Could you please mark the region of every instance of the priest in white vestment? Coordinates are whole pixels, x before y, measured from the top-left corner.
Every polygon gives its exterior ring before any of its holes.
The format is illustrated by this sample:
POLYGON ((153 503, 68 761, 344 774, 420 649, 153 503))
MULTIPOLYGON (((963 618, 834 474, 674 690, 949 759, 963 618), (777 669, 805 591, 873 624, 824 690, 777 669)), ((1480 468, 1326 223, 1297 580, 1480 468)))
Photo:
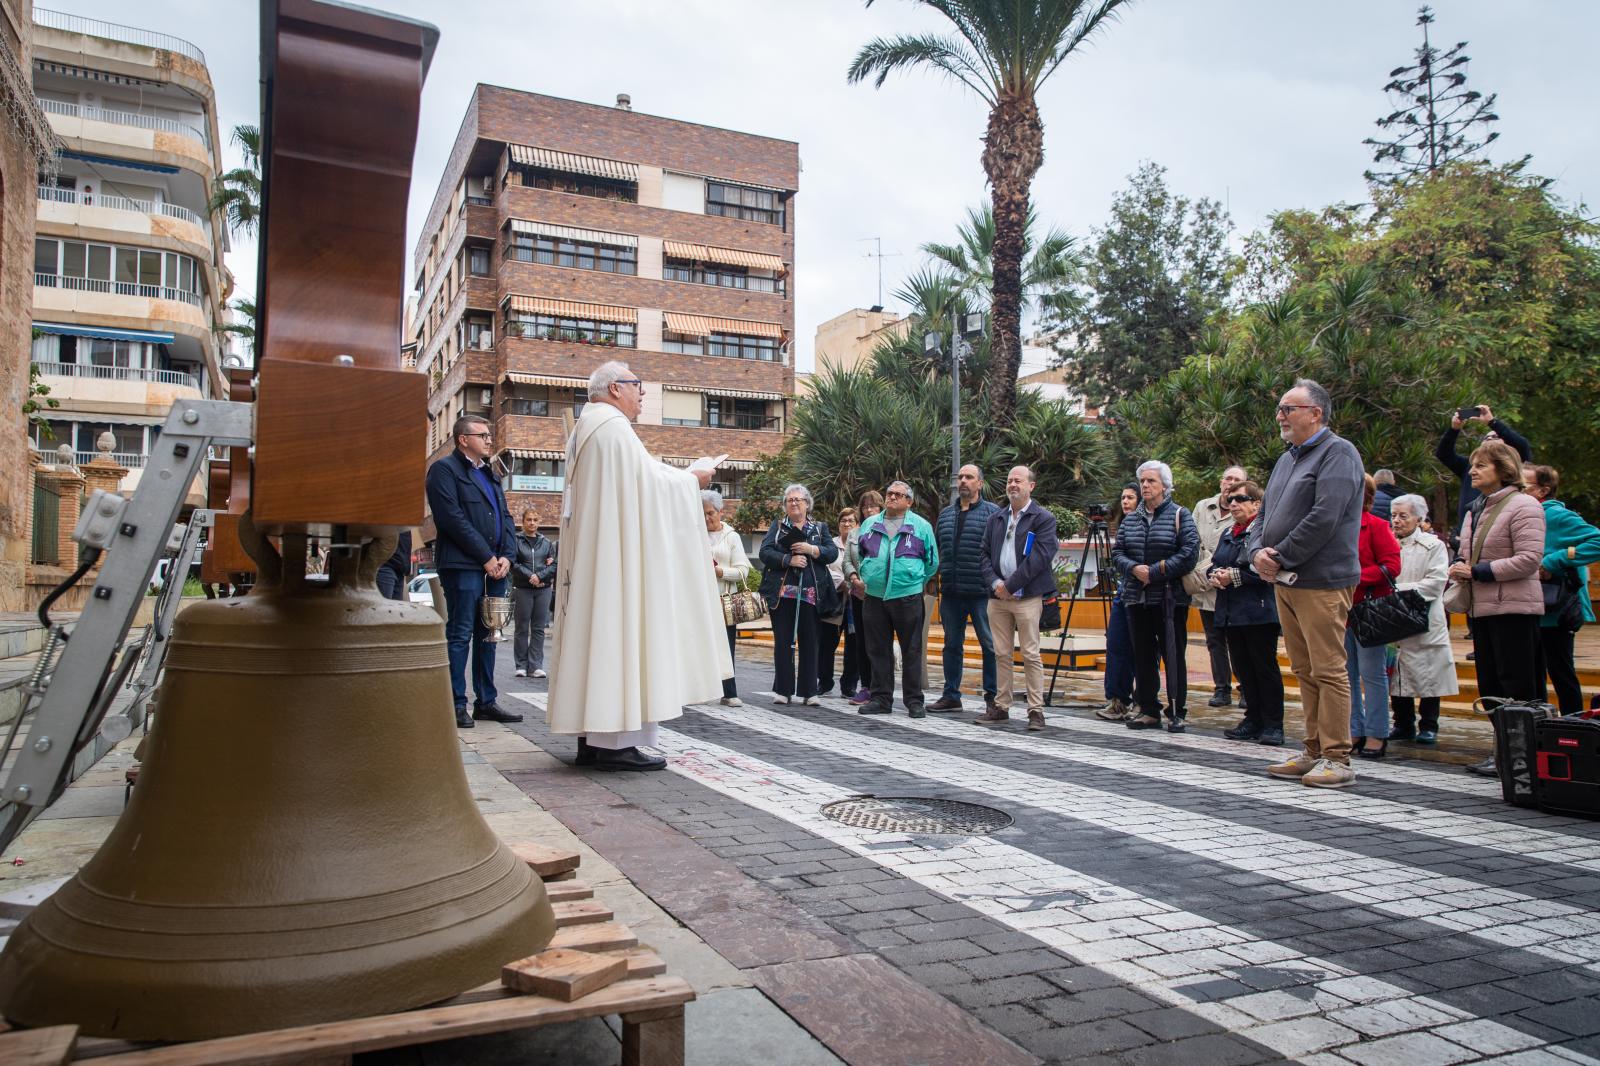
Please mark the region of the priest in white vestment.
POLYGON ((560 538, 562 561, 557 589, 547 717, 551 732, 579 737, 578 764, 616 770, 662 770, 665 760, 637 749, 655 742, 658 723, 681 716, 684 704, 717 700, 733 671, 699 492, 710 483, 710 463, 685 471, 651 458, 632 426, 642 407, 644 386, 623 362, 607 362, 589 377, 588 398, 567 447, 560 538))

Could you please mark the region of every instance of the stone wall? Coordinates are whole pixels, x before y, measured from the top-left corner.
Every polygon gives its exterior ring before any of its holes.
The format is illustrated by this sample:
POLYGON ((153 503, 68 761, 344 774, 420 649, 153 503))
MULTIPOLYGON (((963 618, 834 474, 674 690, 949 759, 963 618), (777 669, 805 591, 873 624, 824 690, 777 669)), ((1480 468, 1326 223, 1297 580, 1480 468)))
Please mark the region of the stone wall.
MULTIPOLYGON (((16 112, 9 106, 0 106, 0 400, 5 416, 0 418, 0 611, 26 610, 25 580, 30 548, 27 514, 31 503, 28 431, 20 410, 28 394, 33 290, 32 268, 38 162, 24 130, 17 125, 16 112)), ((31 67, 31 0, 7 0, 0 4, 0 48, 16 58, 25 79, 31 67)), ((8 78, 0 93, 15 91, 8 78)), ((31 82, 25 80, 22 88, 31 94, 31 82)))

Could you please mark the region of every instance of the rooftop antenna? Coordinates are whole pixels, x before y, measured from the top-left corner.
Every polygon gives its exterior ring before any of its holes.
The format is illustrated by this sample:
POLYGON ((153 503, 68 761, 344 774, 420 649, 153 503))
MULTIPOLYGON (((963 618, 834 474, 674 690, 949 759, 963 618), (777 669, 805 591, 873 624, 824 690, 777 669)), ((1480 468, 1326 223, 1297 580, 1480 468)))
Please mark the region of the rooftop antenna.
POLYGON ((882 237, 860 238, 858 242, 871 241, 875 243, 875 251, 865 252, 865 257, 877 259, 877 298, 874 308, 880 310, 883 306, 883 259, 887 257, 897 257, 904 253, 882 253, 882 237))

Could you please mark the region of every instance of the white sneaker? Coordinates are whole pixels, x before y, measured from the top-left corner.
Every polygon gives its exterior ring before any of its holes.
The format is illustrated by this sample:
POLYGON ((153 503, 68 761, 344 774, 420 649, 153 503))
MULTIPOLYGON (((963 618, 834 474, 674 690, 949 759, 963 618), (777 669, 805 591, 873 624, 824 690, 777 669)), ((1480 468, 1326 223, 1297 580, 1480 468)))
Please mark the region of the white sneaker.
POLYGON ((1319 759, 1312 770, 1301 778, 1301 783, 1307 786, 1321 788, 1339 788, 1349 786, 1355 779, 1355 775, 1349 766, 1326 759, 1319 759))
POLYGON ((520 678, 527 676, 527 671, 523 669, 519 668, 515 671, 515 676, 520 678))
POLYGON ((725 706, 734 707, 738 707, 743 706, 742 700, 735 696, 721 698, 720 703, 725 706))
POLYGON ((535 679, 544 679, 548 676, 545 670, 541 669, 535 669, 532 675, 535 679))
POLYGON ((791 701, 790 697, 785 695, 775 695, 773 702, 778 705, 788 705, 791 701))
POLYGON ((820 699, 814 696, 810 697, 806 697, 803 702, 804 705, 813 707, 820 706, 820 699))

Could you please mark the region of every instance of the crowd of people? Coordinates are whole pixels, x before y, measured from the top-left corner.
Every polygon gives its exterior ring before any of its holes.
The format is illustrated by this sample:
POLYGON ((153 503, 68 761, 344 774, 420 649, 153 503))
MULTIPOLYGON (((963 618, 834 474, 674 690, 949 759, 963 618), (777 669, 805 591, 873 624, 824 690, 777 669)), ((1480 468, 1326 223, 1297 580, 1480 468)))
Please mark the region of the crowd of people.
MULTIPOLYGON (((1221 470, 1217 493, 1188 508, 1173 499, 1173 471, 1159 460, 1143 462, 1120 494, 1110 547, 1103 719, 1181 734, 1187 727, 1189 610, 1198 610, 1212 682, 1211 708, 1238 705, 1243 717, 1224 736, 1269 746, 1284 745, 1284 680, 1277 656, 1281 640, 1299 688, 1306 732, 1301 752, 1268 768, 1270 775, 1317 787, 1343 787, 1354 779, 1350 759, 1383 759, 1391 742, 1437 743, 1442 700, 1460 693, 1448 627, 1450 612, 1467 616, 1479 696, 1556 703, 1564 714, 1581 710, 1583 696, 1574 661, 1574 631, 1594 619, 1584 567, 1600 560, 1600 531, 1558 500, 1559 472, 1533 462, 1531 445, 1483 406, 1454 412, 1436 454, 1463 481, 1457 526, 1436 528, 1423 495, 1402 492, 1394 470, 1364 474, 1361 456, 1332 429, 1333 398, 1315 381, 1301 380, 1282 396, 1275 413, 1285 448, 1263 485, 1239 464, 1221 470), (1363 643, 1350 616, 1362 603, 1412 591, 1426 607, 1426 626, 1391 642, 1363 643), (1476 420, 1488 431, 1467 457, 1456 451, 1464 426, 1476 420)), ((1045 728, 1041 631, 1045 601, 1056 594, 1056 517, 1033 499, 1036 478, 1026 465, 1007 472, 1004 504, 983 499, 984 474, 970 463, 959 471, 955 499, 930 522, 916 511, 914 489, 902 480, 865 493, 837 515, 837 532, 817 516, 809 488, 791 483, 759 546, 759 594, 771 616, 774 701, 812 707, 835 689, 863 715, 892 714, 898 662, 900 700, 909 717, 960 712, 968 627, 980 645, 982 710, 972 721, 990 727, 1011 719, 1017 653, 1021 655, 1028 730, 1045 728), (943 630, 943 675, 936 701, 925 703, 927 635, 935 602, 943 630)), ((487 640, 477 602, 510 589, 514 600, 516 675, 544 679, 544 642, 556 603, 557 543, 543 534, 530 508, 514 529, 500 484, 484 469, 490 445, 486 422, 467 416, 455 425, 456 451, 429 470, 428 491, 439 534, 434 551, 450 616, 447 631, 457 723, 519 720, 496 704, 493 642, 487 640), (469 666, 474 702, 467 712, 469 666)), ((730 596, 746 588, 754 565, 706 473, 663 469, 661 491, 696 490, 709 549, 712 592, 730 596)), ((631 421, 644 389, 620 362, 597 370, 590 397, 631 421)), ((738 629, 719 617, 729 657, 720 664, 722 704, 742 705, 731 667, 738 629)), ((618 741, 597 759, 621 769, 656 769, 660 761, 618 741)), ((624 469, 643 452, 630 426, 613 434, 624 469)), ((597 758, 579 730, 580 760, 597 758)))

